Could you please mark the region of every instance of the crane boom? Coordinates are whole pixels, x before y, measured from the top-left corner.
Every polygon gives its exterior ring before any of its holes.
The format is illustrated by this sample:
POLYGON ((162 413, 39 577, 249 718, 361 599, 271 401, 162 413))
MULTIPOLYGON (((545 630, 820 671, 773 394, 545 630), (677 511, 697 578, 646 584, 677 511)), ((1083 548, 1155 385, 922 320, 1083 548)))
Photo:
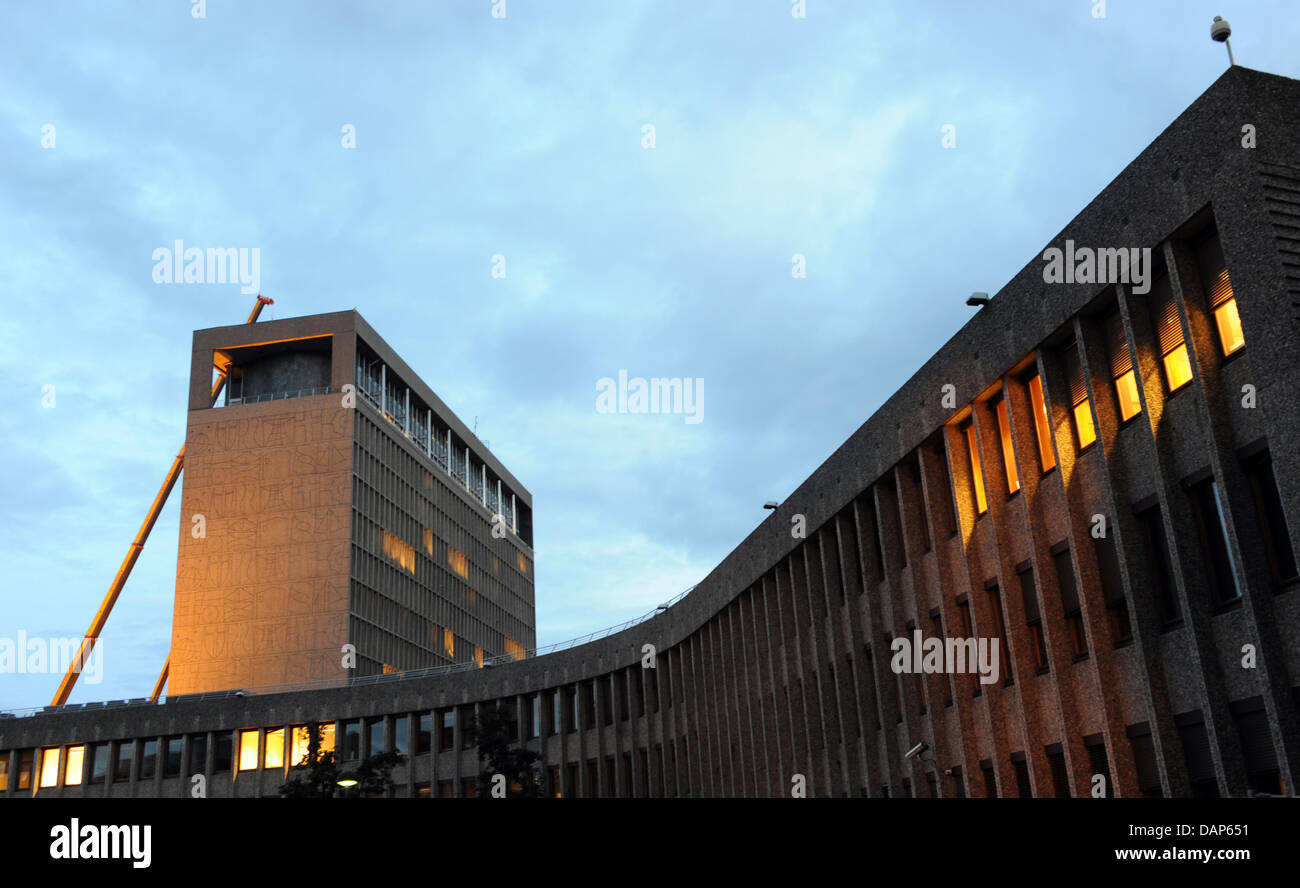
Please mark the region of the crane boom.
MULTIPOLYGON (((51 704, 56 706, 65 704, 129 576, 158 517, 183 469, 185 449, 184 444, 174 460, 142 524, 114 578, 103 601, 67 670, 51 704)), ((245 324, 255 323, 265 305, 272 304, 273 300, 260 294, 245 324)), ((213 385, 210 404, 215 402, 226 382, 226 375, 222 372, 213 385)), ((154 692, 154 700, 160 694, 168 672, 169 656, 154 692)))

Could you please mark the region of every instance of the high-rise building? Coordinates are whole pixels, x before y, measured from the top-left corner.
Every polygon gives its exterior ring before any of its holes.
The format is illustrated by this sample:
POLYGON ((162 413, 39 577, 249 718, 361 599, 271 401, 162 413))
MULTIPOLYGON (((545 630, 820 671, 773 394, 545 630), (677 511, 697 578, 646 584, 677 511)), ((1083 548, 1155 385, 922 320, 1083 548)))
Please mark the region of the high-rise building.
POLYGON ((172 695, 404 671, 522 651, 535 646, 531 495, 354 310, 196 331, 194 336, 169 691, 172 695), (230 382, 216 404, 209 403, 213 373, 225 371, 230 382))

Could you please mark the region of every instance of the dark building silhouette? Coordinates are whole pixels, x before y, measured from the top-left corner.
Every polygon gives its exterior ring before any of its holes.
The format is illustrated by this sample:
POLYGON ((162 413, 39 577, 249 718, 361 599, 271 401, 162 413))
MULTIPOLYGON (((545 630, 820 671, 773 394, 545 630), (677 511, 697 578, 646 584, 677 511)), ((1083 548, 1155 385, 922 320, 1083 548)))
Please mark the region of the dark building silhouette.
POLYGON ((1223 74, 1048 245, 1074 257, 1068 282, 1049 283, 1051 252, 1041 251, 698 586, 675 605, 609 637, 552 653, 429 674, 374 676, 328 688, 114 706, 94 705, 0 720, 0 762, 7 762, 6 795, 30 795, 48 772, 42 795, 180 795, 203 772, 211 795, 274 795, 302 724, 326 720, 345 762, 388 746, 409 753, 398 794, 471 795, 478 766, 466 727, 481 706, 505 706, 519 742, 540 751, 545 789, 555 795, 660 796, 898 796, 1229 796, 1294 793, 1300 766, 1297 687, 1300 683, 1300 421, 1295 410, 1300 373, 1300 82, 1236 67, 1223 74), (896 671, 892 641, 920 636, 999 642, 997 681, 969 672, 896 671), (1119 249, 1140 251, 1125 270, 1119 249))

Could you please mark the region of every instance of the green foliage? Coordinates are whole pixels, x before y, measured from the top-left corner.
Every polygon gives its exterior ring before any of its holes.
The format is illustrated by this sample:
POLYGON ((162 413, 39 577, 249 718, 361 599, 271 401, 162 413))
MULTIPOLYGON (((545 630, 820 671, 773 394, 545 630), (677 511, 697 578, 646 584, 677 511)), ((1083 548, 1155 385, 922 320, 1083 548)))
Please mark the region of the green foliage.
POLYGON ((477 745, 481 768, 477 781, 477 794, 479 798, 492 798, 494 775, 504 775, 506 796, 514 798, 535 798, 543 796, 538 765, 540 753, 511 744, 516 740, 510 722, 504 709, 499 707, 484 707, 475 721, 472 730, 477 745))
POLYGON ((391 771, 406 761, 406 756, 392 752, 378 753, 363 760, 350 774, 358 781, 357 786, 348 788, 340 787, 337 782, 343 775, 334 752, 322 752, 321 747, 321 732, 319 724, 314 722, 307 725, 308 739, 308 750, 302 761, 292 764, 288 777, 279 789, 280 796, 287 798, 324 798, 365 796, 371 793, 384 793, 392 787, 391 771))

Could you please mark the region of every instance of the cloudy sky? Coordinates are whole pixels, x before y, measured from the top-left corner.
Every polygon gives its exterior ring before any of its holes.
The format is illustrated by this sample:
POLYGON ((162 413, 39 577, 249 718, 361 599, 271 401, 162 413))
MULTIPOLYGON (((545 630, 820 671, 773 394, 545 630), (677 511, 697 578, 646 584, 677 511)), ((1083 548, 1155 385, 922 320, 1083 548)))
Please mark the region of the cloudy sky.
MULTIPOLYGON (((1226 52, 1207 37, 1214 13, 1230 19, 1238 62, 1300 77, 1300 17, 1293 2, 1111 1, 1079 0, 997 3, 806 1, 806 18, 792 17, 792 0, 508 0, 499 19, 492 0, 364 3, 207 1, 199 19, 190 0, 123 4, 56 2, 0 6, 0 283, 0 482, 0 639, 84 633, 183 436, 191 331, 243 321, 253 301, 237 284, 155 284, 152 251, 169 245, 258 248, 269 318, 357 308, 534 493, 539 643, 558 642, 641 614, 702 578, 765 517, 761 504, 789 493, 966 321, 971 290, 995 292, 1226 68, 1226 52), (597 413, 596 380, 619 373, 704 379, 703 419, 597 413), (795 253, 806 257, 806 278, 791 276, 795 253), (496 254, 505 256, 505 278, 491 276, 496 254)), ((106 628, 103 682, 80 684, 73 701, 147 695, 168 650, 179 518, 174 495, 106 628)), ((58 675, 0 675, 0 708, 42 705, 54 694, 58 675)))

